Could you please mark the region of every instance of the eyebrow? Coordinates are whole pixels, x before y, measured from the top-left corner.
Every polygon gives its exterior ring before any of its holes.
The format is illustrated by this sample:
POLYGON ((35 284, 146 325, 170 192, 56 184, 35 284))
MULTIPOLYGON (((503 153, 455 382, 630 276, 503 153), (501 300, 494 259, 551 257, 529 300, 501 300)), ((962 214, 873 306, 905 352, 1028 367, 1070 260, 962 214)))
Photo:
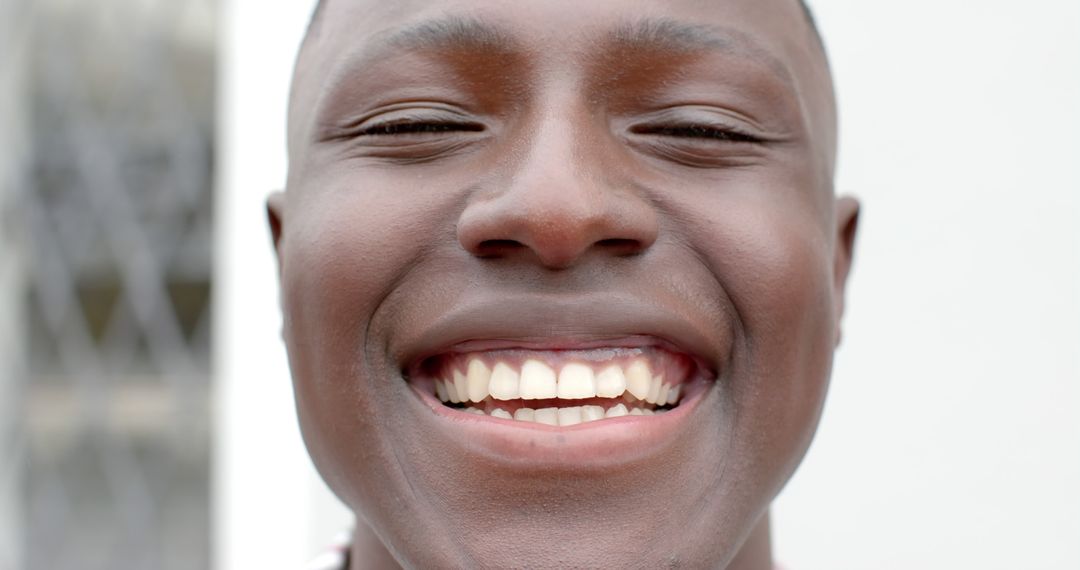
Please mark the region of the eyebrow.
POLYGON ((733 42, 729 36, 730 30, 719 30, 711 26, 691 24, 669 19, 643 19, 617 27, 610 37, 620 44, 635 46, 660 46, 676 49, 709 49, 723 51, 731 51, 733 42))
MULTIPOLYGON (((354 53, 332 72, 327 91, 333 93, 351 77, 391 54, 407 52, 436 54, 453 51, 513 55, 528 52, 527 46, 508 29, 479 18, 453 15, 424 21, 398 28, 377 32, 371 37, 364 55, 354 53)), ((692 23, 663 18, 643 18, 622 24, 590 41, 590 47, 598 53, 610 53, 612 49, 638 51, 644 53, 671 52, 688 54, 713 52, 749 60, 766 70, 791 89, 796 85, 791 70, 756 38, 736 28, 692 23)))
POLYGON ((381 52, 385 49, 416 51, 433 51, 451 49, 476 50, 490 50, 498 52, 518 51, 520 47, 512 37, 499 27, 479 19, 459 16, 452 16, 421 22, 392 32, 381 40, 382 49, 377 48, 375 52, 381 52))
MULTIPOLYGON (((691 23, 665 18, 643 18, 617 27, 609 33, 594 41, 598 50, 610 45, 643 51, 716 52, 750 59, 769 68, 788 84, 792 81, 791 72, 784 63, 752 36, 736 28, 691 23)), ((502 27, 474 17, 450 16, 417 23, 398 30, 381 33, 375 53, 382 54, 389 50, 416 51, 465 50, 503 53, 524 51, 522 44, 502 27)))
POLYGON ((618 27, 608 36, 607 40, 621 47, 644 51, 707 52, 715 52, 744 58, 767 67, 786 83, 793 83, 792 73, 779 57, 774 54, 752 35, 732 27, 689 23, 665 18, 646 18, 618 27))

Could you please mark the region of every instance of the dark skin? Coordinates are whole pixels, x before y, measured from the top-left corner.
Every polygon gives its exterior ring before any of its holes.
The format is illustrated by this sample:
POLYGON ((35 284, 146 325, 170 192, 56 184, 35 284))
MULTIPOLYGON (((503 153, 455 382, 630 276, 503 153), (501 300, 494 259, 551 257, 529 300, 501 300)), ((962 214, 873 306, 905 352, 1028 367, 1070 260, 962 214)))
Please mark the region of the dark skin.
POLYGON ((832 84, 824 54, 799 5, 792 0, 456 2, 334 0, 326 6, 298 60, 289 121, 290 168, 287 192, 270 197, 269 211, 280 267, 285 332, 303 436, 322 477, 358 517, 352 568, 669 567, 771 569, 767 507, 803 458, 817 425, 831 370, 856 227, 858 203, 832 194, 836 139, 832 84), (551 350, 577 346, 619 346, 628 338, 656 339, 697 359, 703 379, 695 395, 664 418, 595 422, 606 427, 536 429, 460 418, 432 403, 411 373, 418 361, 464 342, 492 342, 551 350))

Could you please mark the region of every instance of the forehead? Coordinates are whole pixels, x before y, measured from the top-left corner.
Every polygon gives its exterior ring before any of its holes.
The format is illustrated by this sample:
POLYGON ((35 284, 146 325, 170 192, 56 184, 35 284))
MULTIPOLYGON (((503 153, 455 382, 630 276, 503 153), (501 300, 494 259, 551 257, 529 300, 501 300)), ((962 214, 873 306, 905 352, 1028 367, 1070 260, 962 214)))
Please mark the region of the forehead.
MULTIPOLYGON (((478 14, 482 12, 494 14, 502 11, 526 24, 531 20, 542 27, 550 24, 553 16, 561 16, 569 22, 591 24, 610 22, 627 15, 681 14, 696 19, 715 17, 737 19, 732 16, 766 16, 768 20, 782 28, 791 23, 788 18, 794 0, 759 0, 752 2, 705 0, 669 0, 653 3, 643 1, 629 2, 622 0, 598 0, 586 4, 553 0, 542 2, 523 0, 519 2, 461 1, 402 0, 393 2, 383 2, 368 0, 335 0, 335 21, 349 21, 349 17, 359 17, 367 30, 393 25, 395 21, 414 19, 424 20, 424 14, 478 14), (546 15, 538 20, 529 16, 546 15)), ((312 31, 319 31, 322 26, 322 15, 329 1, 319 0, 312 19, 312 31)), ((805 21, 813 29, 812 17, 804 2, 797 0, 805 21)), ((355 25, 350 25, 353 31, 358 31, 355 25)))
POLYGON ((617 77, 620 57, 645 58, 665 53, 710 52, 726 54, 731 61, 752 64, 783 82, 805 111, 808 131, 815 134, 820 147, 835 148, 835 116, 831 79, 817 36, 798 0, 548 0, 391 0, 323 0, 296 67, 290 122, 290 149, 310 126, 326 92, 367 72, 379 73, 378 64, 411 55, 513 54, 504 63, 551 71, 550 77, 578 65, 592 64, 587 72, 596 74, 598 59, 617 77))

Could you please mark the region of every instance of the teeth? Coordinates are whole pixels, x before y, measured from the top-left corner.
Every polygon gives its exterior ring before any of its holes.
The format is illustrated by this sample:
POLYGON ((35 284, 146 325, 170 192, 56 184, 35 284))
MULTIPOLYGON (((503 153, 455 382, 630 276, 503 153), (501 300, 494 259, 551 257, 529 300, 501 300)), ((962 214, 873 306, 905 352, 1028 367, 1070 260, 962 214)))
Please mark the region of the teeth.
POLYGON ((611 418, 616 418, 626 416, 649 416, 664 413, 668 410, 655 410, 637 407, 629 408, 623 404, 619 403, 605 412, 604 407, 597 405, 575 406, 562 408, 554 407, 540 409, 522 408, 517 409, 513 414, 501 408, 494 408, 487 414, 480 408, 473 406, 466 407, 462 411, 470 414, 481 415, 488 415, 500 419, 539 423, 552 426, 569 426, 611 418))
POLYGON ((448 392, 444 383, 440 380, 436 380, 435 383, 436 394, 440 401, 445 403, 450 400, 448 392))
POLYGON ((626 379, 626 388, 632 395, 638 399, 644 399, 649 393, 652 382, 652 375, 648 364, 642 360, 636 360, 627 368, 625 373, 626 379))
POLYGON ((519 391, 519 379, 518 375, 509 365, 500 362, 496 364, 490 376, 489 388, 492 398, 499 400, 512 400, 521 397, 519 391))
POLYGON ((670 391, 671 385, 665 384, 661 387, 656 403, 659 406, 663 406, 668 402, 670 391))
POLYGON ((469 363, 467 373, 468 399, 474 402, 482 402, 488 395, 488 387, 490 378, 492 374, 490 370, 484 362, 478 359, 472 359, 469 363))
POLYGON ((554 426, 559 425, 558 418, 558 408, 552 407, 550 408, 546 408, 535 410, 534 422, 554 426))
POLYGON ((596 380, 592 369, 587 365, 576 363, 572 363, 564 366, 558 377, 557 388, 557 396, 561 399, 585 399, 597 396, 596 380))
POLYGON ((599 420, 605 418, 605 412, 602 406, 595 405, 581 406, 581 414, 583 422, 587 422, 599 420))
POLYGON ((522 367, 520 381, 520 398, 525 399, 550 399, 557 397, 557 382, 554 370, 546 364, 534 359, 528 359, 522 367))
POLYGON ((578 424, 582 422, 582 412, 581 407, 574 407, 558 408, 558 424, 561 426, 569 426, 578 424))
POLYGON ((445 387, 449 401, 452 403, 459 403, 462 401, 458 394, 455 384, 452 380, 447 380, 445 383, 445 387))
POLYGON ((610 418, 619 417, 624 416, 628 414, 628 408, 623 404, 621 403, 607 410, 605 417, 610 418))
POLYGON ((600 397, 611 398, 616 398, 622 395, 626 389, 626 378, 620 366, 615 365, 607 368, 596 375, 596 395, 600 397))
POLYGON ((469 401, 468 382, 467 376, 466 376, 457 370, 453 370, 453 376, 454 386, 460 402, 465 402, 469 401))
POLYGON ((662 385, 662 376, 658 376, 651 379, 649 390, 645 398, 646 401, 650 403, 655 403, 657 402, 662 385))
MULTIPOLYGON (((663 375, 654 375, 649 360, 637 358, 625 363, 625 367, 609 362, 599 373, 587 363, 573 362, 563 365, 560 371, 540 359, 528 358, 518 370, 509 362, 496 362, 491 369, 484 359, 469 358, 465 372, 450 367, 451 377, 434 380, 435 395, 444 403, 464 404, 463 412, 485 416, 484 402, 522 400, 583 400, 602 398, 616 405, 595 405, 596 401, 580 406, 533 408, 518 408, 512 412, 504 407, 487 406, 492 410, 486 414, 498 419, 532 422, 554 426, 566 426, 624 416, 650 416, 668 411, 664 407, 679 403, 682 385, 665 383, 663 375), (647 409, 641 406, 646 402, 664 409, 647 409)), ((512 410, 524 402, 509 405, 512 410)))

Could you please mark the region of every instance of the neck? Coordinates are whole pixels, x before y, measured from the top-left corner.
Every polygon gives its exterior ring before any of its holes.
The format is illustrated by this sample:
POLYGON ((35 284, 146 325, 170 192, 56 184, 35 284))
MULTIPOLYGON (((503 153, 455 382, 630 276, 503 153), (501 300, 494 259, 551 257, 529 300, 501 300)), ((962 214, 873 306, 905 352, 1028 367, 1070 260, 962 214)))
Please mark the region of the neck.
MULTIPOLYGON (((350 554, 350 570, 399 570, 402 568, 371 529, 361 521, 358 521, 350 554)), ((757 523, 735 557, 724 570, 773 570, 769 515, 767 511, 757 523)))
POLYGON ((774 567, 772 559, 770 516, 767 510, 757 523, 733 560, 727 566, 726 570, 772 570, 774 567))

